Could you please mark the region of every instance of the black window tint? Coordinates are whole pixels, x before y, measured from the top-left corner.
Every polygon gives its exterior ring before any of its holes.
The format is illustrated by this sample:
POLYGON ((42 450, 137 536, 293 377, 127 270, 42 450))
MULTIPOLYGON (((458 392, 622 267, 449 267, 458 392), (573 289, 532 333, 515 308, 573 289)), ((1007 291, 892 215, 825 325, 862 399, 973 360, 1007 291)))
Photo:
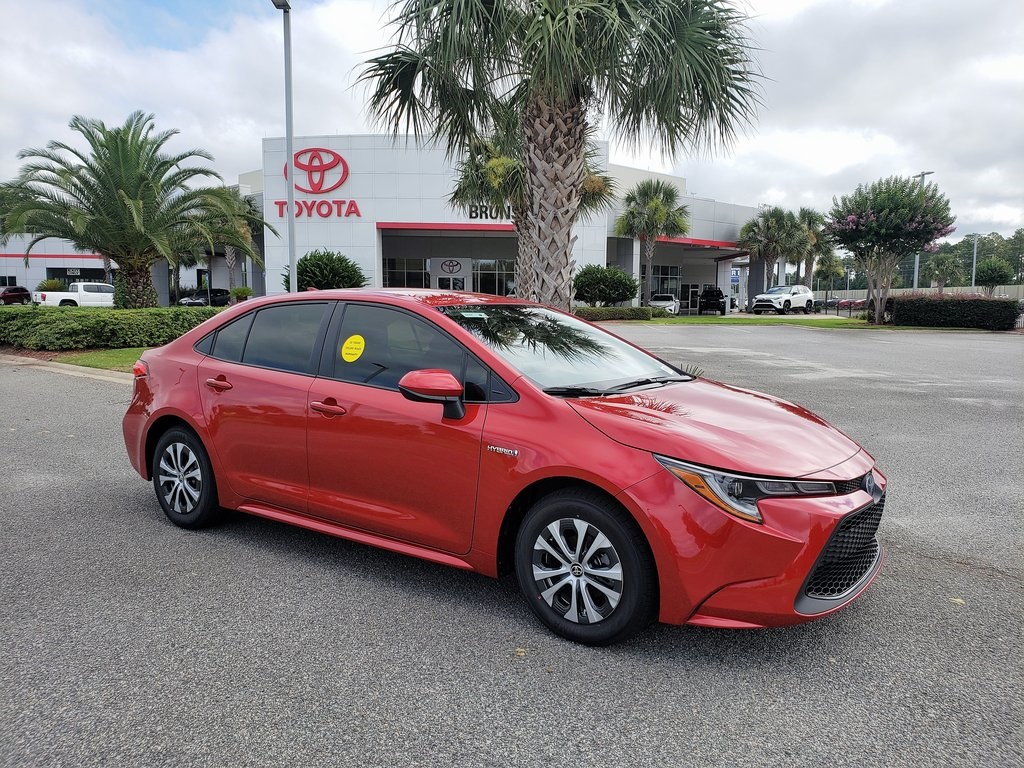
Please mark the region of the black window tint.
POLYGON ((257 312, 245 346, 242 361, 245 364, 296 372, 309 372, 311 356, 327 304, 302 302, 268 307, 257 312))
POLYGON ((105 285, 101 285, 98 292, 106 294, 113 294, 114 290, 113 286, 105 285))
POLYGON ((212 356, 225 361, 240 362, 246 339, 255 313, 250 313, 221 328, 217 333, 212 352, 212 356))
POLYGON ((356 304, 350 304, 346 309, 334 356, 333 377, 341 380, 397 389, 397 383, 405 373, 414 370, 438 368, 448 370, 461 381, 465 352, 461 347, 440 331, 428 323, 405 313, 381 307, 356 304))
POLYGON ((464 400, 471 402, 484 402, 488 400, 489 382, 489 370, 481 363, 474 358, 469 358, 467 365, 464 386, 464 400))

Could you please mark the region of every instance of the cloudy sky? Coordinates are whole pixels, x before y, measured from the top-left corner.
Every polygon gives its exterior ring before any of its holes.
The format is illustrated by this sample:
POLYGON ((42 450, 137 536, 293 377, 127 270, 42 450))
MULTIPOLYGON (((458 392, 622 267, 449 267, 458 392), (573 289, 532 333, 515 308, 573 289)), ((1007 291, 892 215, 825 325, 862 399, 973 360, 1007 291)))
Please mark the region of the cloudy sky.
MULTIPOLYGON (((1024 14, 1016 0, 751 0, 740 5, 751 17, 749 30, 764 79, 764 105, 754 126, 731 147, 719 149, 713 156, 664 158, 612 147, 612 161, 686 176, 690 194, 744 204, 776 203, 794 209, 806 204, 827 211, 833 198, 884 176, 934 171, 930 177, 950 199, 958 222, 954 240, 971 232, 1011 234, 1024 223, 1024 14)), ((0 0, 0 46, 5 66, 0 114, 0 179, 17 174, 19 149, 44 146, 49 139, 73 140, 66 123, 74 113, 118 124, 137 108, 155 114, 159 128, 179 128, 174 150, 201 147, 215 155, 214 167, 232 184, 239 173, 261 167, 261 138, 284 135, 282 19, 268 0, 0 0)), ((353 88, 354 73, 370 51, 388 41, 387 3, 379 0, 292 0, 295 135, 373 132, 362 105, 365 92, 353 88)))

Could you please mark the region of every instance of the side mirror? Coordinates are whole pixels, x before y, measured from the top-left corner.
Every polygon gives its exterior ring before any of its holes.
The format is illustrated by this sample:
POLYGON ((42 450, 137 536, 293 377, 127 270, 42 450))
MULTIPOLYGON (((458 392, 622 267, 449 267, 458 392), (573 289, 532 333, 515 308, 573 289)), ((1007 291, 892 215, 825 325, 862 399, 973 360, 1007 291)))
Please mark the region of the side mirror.
POLYGON ((427 369, 407 372, 398 382, 398 386, 405 399, 417 402, 440 402, 444 404, 443 418, 461 420, 465 415, 465 408, 462 401, 463 387, 449 371, 441 369, 427 369))

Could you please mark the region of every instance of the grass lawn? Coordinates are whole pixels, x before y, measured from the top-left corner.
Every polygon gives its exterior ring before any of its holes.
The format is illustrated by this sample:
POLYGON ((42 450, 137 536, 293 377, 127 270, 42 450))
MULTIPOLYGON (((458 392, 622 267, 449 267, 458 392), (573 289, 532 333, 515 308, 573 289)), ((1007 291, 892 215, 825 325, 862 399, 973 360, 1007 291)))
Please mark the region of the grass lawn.
POLYGON ((70 352, 57 355, 54 359, 58 362, 87 367, 125 372, 131 372, 134 364, 142 353, 149 348, 123 348, 121 349, 101 349, 84 352, 70 352))

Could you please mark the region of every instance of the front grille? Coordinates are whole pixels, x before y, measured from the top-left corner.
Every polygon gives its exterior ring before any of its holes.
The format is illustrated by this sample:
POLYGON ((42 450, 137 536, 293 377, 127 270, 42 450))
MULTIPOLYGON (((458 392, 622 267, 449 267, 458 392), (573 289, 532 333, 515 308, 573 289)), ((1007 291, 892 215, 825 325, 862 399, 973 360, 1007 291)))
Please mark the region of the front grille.
POLYGON ((842 519, 833 533, 805 583, 804 594, 810 598, 825 599, 837 599, 849 592, 872 568, 879 556, 879 544, 875 536, 880 522, 885 500, 883 496, 878 502, 853 513, 842 519))
POLYGON ((847 495, 863 488, 864 488, 864 484, 865 476, 863 475, 848 481, 834 482, 838 496, 839 495, 847 495))

